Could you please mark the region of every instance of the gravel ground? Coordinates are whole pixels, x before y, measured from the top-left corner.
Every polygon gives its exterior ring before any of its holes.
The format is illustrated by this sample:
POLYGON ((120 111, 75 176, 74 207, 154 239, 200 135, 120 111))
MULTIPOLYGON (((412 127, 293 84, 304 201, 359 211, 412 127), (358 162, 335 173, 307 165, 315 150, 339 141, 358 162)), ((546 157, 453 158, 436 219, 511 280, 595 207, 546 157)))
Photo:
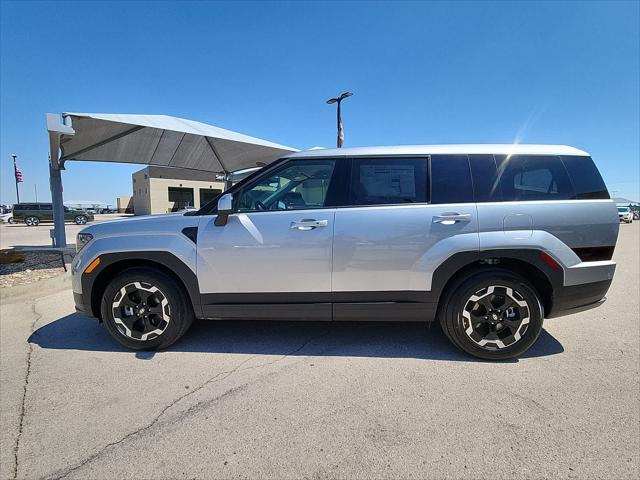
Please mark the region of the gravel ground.
POLYGON ((607 303, 596 309, 544 322, 546 328, 532 349, 516 361, 494 363, 477 361, 455 350, 435 325, 430 330, 419 324, 280 322, 197 322, 189 333, 169 350, 156 353, 126 351, 119 347, 96 322, 75 314, 66 276, 52 289, 7 298, 7 289, 0 290, 0 478, 54 479, 249 478, 369 479, 373 478, 454 479, 640 479, 640 336, 639 261, 640 222, 622 226, 615 256, 618 267, 607 303))
POLYGON ((17 285, 29 284, 44 279, 55 277, 65 273, 65 267, 63 259, 60 252, 54 251, 26 251, 24 261, 15 263, 0 264, 0 288, 11 287, 17 285))

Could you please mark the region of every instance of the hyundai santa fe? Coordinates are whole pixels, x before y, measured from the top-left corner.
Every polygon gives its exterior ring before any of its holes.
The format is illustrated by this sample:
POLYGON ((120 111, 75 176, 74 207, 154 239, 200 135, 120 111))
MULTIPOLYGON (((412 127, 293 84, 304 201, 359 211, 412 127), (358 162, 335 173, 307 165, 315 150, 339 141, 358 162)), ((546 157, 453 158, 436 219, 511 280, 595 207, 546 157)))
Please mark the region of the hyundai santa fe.
POLYGON ((454 346, 476 357, 499 360, 518 356, 534 344, 541 331, 544 318, 556 317, 598 306, 604 301, 616 267, 612 257, 620 226, 616 208, 589 153, 567 146, 535 145, 439 145, 314 150, 290 154, 242 180, 196 212, 142 217, 93 225, 82 230, 77 237, 78 253, 73 263, 73 288, 77 310, 103 321, 111 336, 131 349, 167 348, 186 332, 194 319, 256 319, 334 321, 362 320, 439 322, 454 346))

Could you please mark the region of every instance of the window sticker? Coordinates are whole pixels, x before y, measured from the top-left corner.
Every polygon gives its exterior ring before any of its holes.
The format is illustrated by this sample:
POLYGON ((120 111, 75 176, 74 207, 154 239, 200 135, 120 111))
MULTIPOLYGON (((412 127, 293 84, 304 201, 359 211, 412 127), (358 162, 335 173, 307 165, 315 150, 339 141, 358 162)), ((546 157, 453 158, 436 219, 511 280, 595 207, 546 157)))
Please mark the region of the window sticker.
POLYGON ((415 170, 414 165, 360 165, 360 181, 366 188, 368 196, 375 197, 391 197, 416 198, 415 175, 415 170))

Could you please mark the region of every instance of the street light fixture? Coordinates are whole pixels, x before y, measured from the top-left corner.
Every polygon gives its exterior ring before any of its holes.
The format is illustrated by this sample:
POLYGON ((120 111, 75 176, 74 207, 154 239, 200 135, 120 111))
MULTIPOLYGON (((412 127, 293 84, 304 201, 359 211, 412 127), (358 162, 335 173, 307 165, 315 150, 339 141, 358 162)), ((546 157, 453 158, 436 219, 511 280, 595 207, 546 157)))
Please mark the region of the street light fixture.
POLYGON ((344 133, 342 125, 341 114, 341 101, 346 98, 351 96, 354 94, 351 92, 343 92, 340 96, 333 98, 328 99, 326 102, 328 104, 332 104, 337 103, 337 127, 338 131, 337 140, 337 148, 342 148, 344 140, 344 133))

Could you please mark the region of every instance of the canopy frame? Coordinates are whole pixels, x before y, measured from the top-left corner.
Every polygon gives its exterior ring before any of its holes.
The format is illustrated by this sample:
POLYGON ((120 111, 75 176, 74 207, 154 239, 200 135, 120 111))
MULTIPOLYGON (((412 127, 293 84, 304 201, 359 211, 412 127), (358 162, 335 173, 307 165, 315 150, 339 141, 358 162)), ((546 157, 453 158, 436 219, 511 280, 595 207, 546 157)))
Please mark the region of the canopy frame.
POLYGON ((204 171, 222 175, 225 190, 230 187, 233 172, 266 165, 284 155, 298 150, 293 148, 198 122, 162 115, 143 115, 68 113, 56 114, 46 113, 50 149, 49 166, 54 219, 53 243, 55 247, 66 247, 66 237, 64 223, 63 190, 61 173, 67 161, 90 161, 165 166, 204 171))

